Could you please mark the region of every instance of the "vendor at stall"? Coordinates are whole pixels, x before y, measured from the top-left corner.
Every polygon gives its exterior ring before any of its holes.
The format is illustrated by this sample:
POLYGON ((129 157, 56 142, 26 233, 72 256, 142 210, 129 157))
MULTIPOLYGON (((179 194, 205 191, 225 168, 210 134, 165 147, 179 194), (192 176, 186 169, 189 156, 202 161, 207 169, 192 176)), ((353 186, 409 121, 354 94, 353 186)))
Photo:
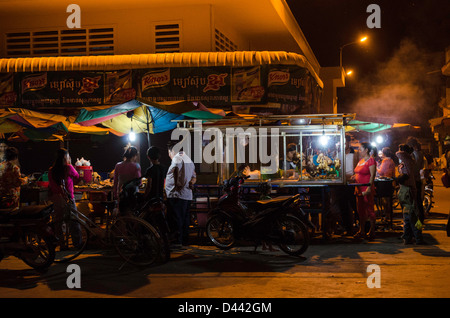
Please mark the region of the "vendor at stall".
POLYGON ((297 148, 295 143, 291 143, 287 145, 285 159, 283 157, 280 161, 280 166, 279 164, 280 169, 285 170, 290 170, 294 169, 294 170, 300 165, 299 160, 300 162, 300 157, 298 153, 297 152, 297 148), (286 167, 285 165, 285 161, 286 159, 286 167))
POLYGON ((0 163, 0 208, 15 208, 19 206, 20 200, 20 186, 27 183, 28 179, 26 177, 22 177, 19 166, 18 155, 18 151, 15 147, 11 147, 6 149, 5 154, 5 161, 0 163))

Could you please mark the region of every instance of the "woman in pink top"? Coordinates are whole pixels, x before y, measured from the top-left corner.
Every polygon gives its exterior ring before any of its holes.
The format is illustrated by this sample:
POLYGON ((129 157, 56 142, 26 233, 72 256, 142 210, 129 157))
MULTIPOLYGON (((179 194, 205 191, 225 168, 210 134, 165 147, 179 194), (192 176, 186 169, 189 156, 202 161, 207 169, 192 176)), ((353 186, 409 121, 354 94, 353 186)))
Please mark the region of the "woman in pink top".
POLYGON ((394 155, 390 148, 385 146, 382 150, 382 161, 380 165, 377 169, 377 175, 380 177, 394 178, 395 174, 395 164, 392 158, 394 155))
MULTIPOLYGON (((71 163, 71 158, 68 151, 66 149, 62 148, 57 151, 57 157, 53 165, 50 167, 48 175, 49 179, 49 186, 50 198, 54 205, 54 222, 59 223, 64 218, 64 214, 66 210, 65 207, 67 203, 64 187, 71 199, 74 199, 74 184, 79 180, 79 175, 71 163)), ((72 241, 75 246, 82 244, 81 230, 79 224, 74 222, 75 223, 70 224, 70 230, 72 237, 72 241)), ((62 237, 62 228, 55 228, 55 233, 57 237, 62 237)), ((72 208, 76 209, 75 200, 71 200, 72 208)), ((61 249, 67 249, 67 246, 60 246, 61 249)), ((64 244, 63 240, 60 241, 64 244)))
POLYGON ((60 148, 57 153, 57 158, 52 166, 49 170, 49 188, 52 196, 60 196, 65 194, 61 186, 64 180, 65 188, 72 199, 74 198, 74 181, 77 182, 79 178, 79 174, 71 164, 71 158, 68 151, 64 148, 60 148))
POLYGON ((376 219, 374 209, 374 182, 376 171, 376 164, 374 158, 370 156, 371 147, 369 143, 363 142, 359 148, 359 152, 361 159, 355 168, 355 182, 363 184, 370 184, 367 186, 357 186, 355 190, 357 201, 357 206, 359 218, 359 230, 354 236, 358 238, 367 236, 364 230, 367 219, 369 219, 371 224, 369 234, 369 239, 373 239, 375 235, 375 223, 376 219))
POLYGON ((132 180, 141 177, 141 168, 138 162, 138 152, 135 147, 131 146, 125 152, 123 156, 124 157, 124 161, 117 163, 114 170, 114 181, 113 190, 114 198, 117 199, 119 198, 119 194, 123 185, 132 180))

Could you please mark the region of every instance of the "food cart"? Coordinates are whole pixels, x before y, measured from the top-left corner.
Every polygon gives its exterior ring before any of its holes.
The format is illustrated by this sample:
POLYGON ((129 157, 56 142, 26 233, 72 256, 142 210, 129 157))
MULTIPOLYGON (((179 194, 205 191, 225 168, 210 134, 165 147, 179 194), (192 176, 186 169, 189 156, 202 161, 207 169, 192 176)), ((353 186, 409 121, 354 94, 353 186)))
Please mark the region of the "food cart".
POLYGON ((310 115, 274 116, 227 116, 219 120, 205 121, 185 120, 179 121, 177 127, 185 133, 183 140, 190 139, 190 149, 185 142, 183 149, 193 160, 196 165, 198 183, 196 187, 196 197, 202 208, 212 208, 216 199, 220 196, 221 185, 229 178, 237 173, 242 166, 247 166, 245 172, 249 177, 243 185, 242 197, 243 201, 253 201, 261 199, 261 184, 270 184, 270 196, 301 194, 305 211, 314 216, 322 215, 322 224, 329 205, 329 187, 347 184, 345 173, 345 127, 355 114, 315 114, 310 115), (209 182, 202 182, 204 175, 209 175, 209 182))

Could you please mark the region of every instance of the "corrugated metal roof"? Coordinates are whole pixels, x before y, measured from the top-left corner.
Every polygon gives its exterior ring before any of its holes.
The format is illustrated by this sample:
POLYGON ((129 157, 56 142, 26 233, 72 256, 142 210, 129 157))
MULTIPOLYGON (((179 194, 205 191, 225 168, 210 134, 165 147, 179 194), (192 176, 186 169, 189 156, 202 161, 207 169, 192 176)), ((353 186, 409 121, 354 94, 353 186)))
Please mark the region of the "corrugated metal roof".
POLYGON ((168 67, 198 67, 227 66, 238 67, 270 64, 289 65, 296 65, 302 67, 307 68, 320 86, 323 87, 323 83, 310 64, 303 55, 280 51, 239 51, 237 52, 197 52, 123 55, 99 56, 50 57, 16 58, 0 59, 0 73, 23 72, 68 71, 88 71, 99 70, 106 71, 111 70, 168 67))

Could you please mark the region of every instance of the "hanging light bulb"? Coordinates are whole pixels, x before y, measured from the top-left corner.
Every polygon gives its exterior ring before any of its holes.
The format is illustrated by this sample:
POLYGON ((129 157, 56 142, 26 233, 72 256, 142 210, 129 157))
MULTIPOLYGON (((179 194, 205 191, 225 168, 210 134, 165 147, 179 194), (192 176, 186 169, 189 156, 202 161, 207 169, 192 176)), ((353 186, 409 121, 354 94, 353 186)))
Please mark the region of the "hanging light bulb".
POLYGON ((381 144, 384 140, 382 136, 380 135, 379 134, 376 138, 376 143, 381 144))
POLYGON ((327 146, 329 140, 329 136, 325 135, 325 121, 324 123, 325 118, 323 118, 323 129, 322 134, 319 138, 319 142, 323 147, 327 146))
POLYGON ((326 146, 327 145, 329 140, 329 136, 325 135, 321 135, 319 139, 319 141, 322 146, 326 146))
POLYGON ((130 142, 134 142, 136 139, 136 134, 134 133, 132 127, 128 136, 128 138, 130 142))
POLYGON ((134 113, 135 112, 131 111, 127 113, 127 117, 130 118, 131 121, 130 132, 128 136, 128 138, 130 142, 134 142, 136 140, 136 136, 134 132, 133 133, 132 122, 134 113))

